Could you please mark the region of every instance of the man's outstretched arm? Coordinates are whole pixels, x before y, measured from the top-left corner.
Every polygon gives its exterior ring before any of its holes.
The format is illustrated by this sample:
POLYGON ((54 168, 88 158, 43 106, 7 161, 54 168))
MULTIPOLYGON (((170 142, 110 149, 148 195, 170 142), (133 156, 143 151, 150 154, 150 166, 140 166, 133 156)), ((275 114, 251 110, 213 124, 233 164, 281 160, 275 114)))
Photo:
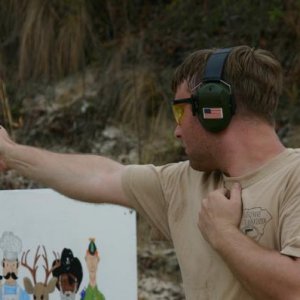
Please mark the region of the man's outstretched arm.
POLYGON ((110 159, 95 155, 67 154, 56 153, 28 146, 20 145, 12 141, 3 127, 0 128, 0 167, 2 170, 9 169, 13 169, 24 176, 32 179, 69 197, 83 201, 100 203, 104 202, 129 206, 128 202, 123 191, 121 181, 121 177, 124 166, 110 159))

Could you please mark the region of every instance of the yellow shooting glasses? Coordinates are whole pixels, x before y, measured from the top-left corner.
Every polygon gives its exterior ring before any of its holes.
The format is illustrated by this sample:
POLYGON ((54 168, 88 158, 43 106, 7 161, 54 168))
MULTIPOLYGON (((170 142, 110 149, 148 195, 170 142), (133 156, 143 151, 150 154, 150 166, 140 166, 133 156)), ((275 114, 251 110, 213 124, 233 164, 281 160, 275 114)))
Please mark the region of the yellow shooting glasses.
POLYGON ((180 125, 184 114, 184 110, 185 108, 184 104, 192 104, 193 102, 192 98, 184 98, 180 99, 176 99, 172 100, 172 106, 173 114, 177 124, 180 125))

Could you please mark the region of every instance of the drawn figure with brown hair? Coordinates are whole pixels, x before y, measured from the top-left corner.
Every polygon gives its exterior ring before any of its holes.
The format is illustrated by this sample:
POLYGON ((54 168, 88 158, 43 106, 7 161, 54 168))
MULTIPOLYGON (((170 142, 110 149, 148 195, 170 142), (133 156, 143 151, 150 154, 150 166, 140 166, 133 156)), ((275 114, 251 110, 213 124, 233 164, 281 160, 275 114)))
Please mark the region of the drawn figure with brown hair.
POLYGON ((0 248, 2 249, 3 253, 2 268, 3 266, 3 277, 5 280, 3 285, 0 289, 0 300, 29 300, 29 296, 24 289, 23 289, 17 284, 19 264, 18 255, 22 249, 22 242, 20 238, 11 232, 4 232, 0 240, 0 248))
POLYGON ((85 259, 89 274, 89 284, 87 288, 83 291, 81 293, 81 299, 86 300, 105 300, 105 299, 104 295, 100 292, 97 286, 97 281, 96 279, 98 267, 100 259, 100 257, 95 244, 95 239, 91 237, 90 241, 86 254, 85 259))

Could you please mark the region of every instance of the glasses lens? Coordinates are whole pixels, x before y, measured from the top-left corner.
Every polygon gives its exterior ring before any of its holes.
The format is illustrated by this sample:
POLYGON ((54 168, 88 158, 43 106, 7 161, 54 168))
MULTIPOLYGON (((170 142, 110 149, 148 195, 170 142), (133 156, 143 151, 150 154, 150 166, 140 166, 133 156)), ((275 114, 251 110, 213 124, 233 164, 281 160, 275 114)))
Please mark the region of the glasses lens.
POLYGON ((174 104, 172 107, 175 120, 176 120, 177 124, 180 124, 184 113, 184 105, 182 104, 174 104))

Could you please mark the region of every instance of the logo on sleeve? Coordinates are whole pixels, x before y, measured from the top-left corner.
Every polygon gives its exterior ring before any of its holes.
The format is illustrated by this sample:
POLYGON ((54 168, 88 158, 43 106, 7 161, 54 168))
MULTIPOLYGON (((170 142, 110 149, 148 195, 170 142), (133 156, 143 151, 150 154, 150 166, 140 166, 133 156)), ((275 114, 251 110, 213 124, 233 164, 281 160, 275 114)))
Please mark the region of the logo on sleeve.
POLYGON ((242 232, 256 241, 259 241, 263 234, 264 234, 264 230, 266 225, 272 218, 271 214, 265 209, 264 209, 260 207, 256 207, 254 208, 248 209, 244 209, 242 218, 240 228, 242 232))

